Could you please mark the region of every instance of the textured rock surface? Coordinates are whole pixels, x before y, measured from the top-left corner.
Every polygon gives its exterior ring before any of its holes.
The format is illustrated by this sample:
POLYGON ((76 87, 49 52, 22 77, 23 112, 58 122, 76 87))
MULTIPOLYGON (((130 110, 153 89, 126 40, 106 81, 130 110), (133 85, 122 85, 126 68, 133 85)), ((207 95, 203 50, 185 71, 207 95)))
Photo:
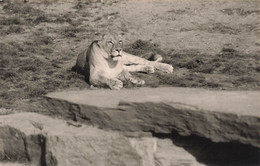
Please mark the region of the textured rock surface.
POLYGON ((0 116, 0 165, 7 166, 37 165, 46 166, 53 166, 57 165, 64 166, 81 166, 85 165, 98 166, 159 166, 163 164, 165 166, 171 166, 184 164, 189 165, 203 165, 196 161, 195 157, 188 153, 184 148, 178 147, 172 144, 170 139, 160 139, 151 137, 133 138, 126 137, 117 132, 111 131, 104 131, 90 126, 78 125, 59 119, 55 119, 35 113, 19 113, 17 114, 0 116), (182 156, 179 160, 178 156, 182 156))
POLYGON ((259 105, 259 92, 242 92, 212 91, 197 89, 171 88, 142 88, 137 89, 116 91, 106 90, 96 90, 61 92, 49 94, 43 104, 49 109, 51 117, 34 113, 19 113, 0 116, 0 165, 7 166, 20 166, 29 165, 54 166, 58 165, 67 166, 73 165, 78 166, 85 165, 98 166, 102 165, 109 166, 113 165, 120 166, 170 166, 189 165, 193 166, 208 165, 245 165, 254 166, 260 164, 259 156, 260 152, 259 143, 260 122, 258 109, 259 105))
POLYGON ((104 90, 87 90, 63 92, 52 93, 47 96, 45 104, 53 114, 60 115, 64 117, 90 124, 103 128, 122 131, 137 132, 141 132, 164 133, 169 134, 173 132, 177 132, 181 135, 196 135, 200 137, 208 138, 214 142, 237 142, 245 144, 249 144, 256 147, 260 147, 260 101, 260 91, 212 91, 200 89, 180 88, 164 88, 152 88, 126 89, 118 91, 104 90))

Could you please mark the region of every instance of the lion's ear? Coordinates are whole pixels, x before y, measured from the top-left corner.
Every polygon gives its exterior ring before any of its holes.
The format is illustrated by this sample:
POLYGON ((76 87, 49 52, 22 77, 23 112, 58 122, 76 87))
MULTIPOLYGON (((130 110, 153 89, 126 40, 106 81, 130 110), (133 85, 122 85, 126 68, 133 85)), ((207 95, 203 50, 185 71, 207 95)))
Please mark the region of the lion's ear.
POLYGON ((100 49, 102 45, 102 41, 101 40, 97 40, 97 44, 100 49))
POLYGON ((104 35, 99 35, 95 37, 94 40, 95 41, 97 41, 97 45, 101 48, 103 39, 104 39, 104 35))

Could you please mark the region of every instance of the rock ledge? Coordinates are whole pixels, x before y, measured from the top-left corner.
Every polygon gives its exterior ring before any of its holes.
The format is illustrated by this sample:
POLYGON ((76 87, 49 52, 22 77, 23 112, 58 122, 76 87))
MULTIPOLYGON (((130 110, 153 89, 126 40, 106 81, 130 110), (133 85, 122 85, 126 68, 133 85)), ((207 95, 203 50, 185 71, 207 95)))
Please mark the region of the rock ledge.
POLYGON ((260 106, 260 91, 213 91, 201 89, 185 88, 162 87, 160 88, 149 88, 125 89, 119 91, 103 90, 105 89, 95 90, 91 90, 71 91, 51 93, 46 96, 46 102, 43 104, 48 107, 52 114, 58 115, 70 119, 97 126, 102 128, 126 132, 148 132, 165 134, 169 134, 176 132, 183 136, 194 135, 209 139, 214 142, 237 142, 250 145, 260 148, 260 114, 259 110, 260 106))

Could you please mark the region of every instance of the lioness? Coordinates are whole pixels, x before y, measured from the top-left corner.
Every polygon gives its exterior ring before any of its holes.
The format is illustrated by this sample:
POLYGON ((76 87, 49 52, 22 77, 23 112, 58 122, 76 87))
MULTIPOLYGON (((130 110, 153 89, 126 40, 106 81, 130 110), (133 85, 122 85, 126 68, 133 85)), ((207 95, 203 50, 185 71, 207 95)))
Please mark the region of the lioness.
POLYGON ((85 50, 79 54, 76 63, 75 67, 76 71, 82 73, 86 76, 86 80, 92 85, 101 87, 108 86, 109 88, 117 90, 123 87, 123 81, 129 81, 134 84, 141 85, 145 84, 145 81, 138 78, 133 77, 129 72, 140 72, 153 73, 156 69, 167 73, 171 73, 173 71, 173 67, 168 64, 157 62, 162 59, 159 56, 158 61, 149 61, 143 58, 138 57, 127 53, 123 51, 123 41, 121 36, 108 34, 108 35, 103 36, 103 39, 92 42, 90 46, 85 50))

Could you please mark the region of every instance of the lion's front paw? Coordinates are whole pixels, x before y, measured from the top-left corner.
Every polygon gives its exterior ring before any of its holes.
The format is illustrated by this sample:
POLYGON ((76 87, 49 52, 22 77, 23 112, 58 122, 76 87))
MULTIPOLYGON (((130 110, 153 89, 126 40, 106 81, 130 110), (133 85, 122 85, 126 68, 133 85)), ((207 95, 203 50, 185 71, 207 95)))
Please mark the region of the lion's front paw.
POLYGON ((130 80, 133 84, 140 85, 144 85, 145 83, 145 81, 137 78, 131 78, 130 80))
POLYGON ((168 64, 162 63, 160 63, 156 65, 156 69, 163 72, 168 73, 172 73, 174 68, 170 65, 168 64))
POLYGON ((123 86, 123 82, 117 79, 112 79, 111 81, 110 79, 109 87, 113 90, 118 90, 122 88, 123 86))
POLYGON ((145 81, 140 79, 139 78, 137 85, 144 85, 145 83, 145 81))
POLYGON ((144 72, 149 73, 154 73, 155 71, 154 67, 152 66, 145 66, 144 68, 144 72))

